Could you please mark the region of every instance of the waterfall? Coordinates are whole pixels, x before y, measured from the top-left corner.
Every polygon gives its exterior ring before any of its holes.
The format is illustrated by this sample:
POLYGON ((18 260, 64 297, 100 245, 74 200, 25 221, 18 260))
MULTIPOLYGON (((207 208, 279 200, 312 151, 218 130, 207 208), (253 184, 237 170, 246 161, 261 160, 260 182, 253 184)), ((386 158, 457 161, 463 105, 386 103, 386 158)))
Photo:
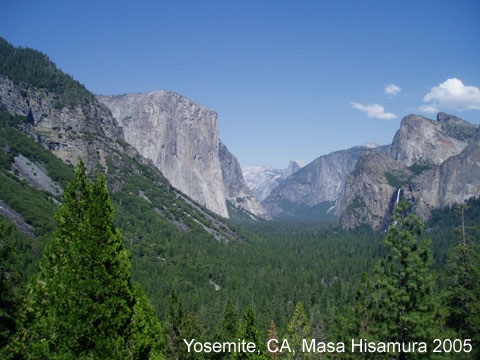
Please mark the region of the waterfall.
POLYGON ((397 191, 395 206, 399 203, 401 194, 402 188, 398 188, 397 191))

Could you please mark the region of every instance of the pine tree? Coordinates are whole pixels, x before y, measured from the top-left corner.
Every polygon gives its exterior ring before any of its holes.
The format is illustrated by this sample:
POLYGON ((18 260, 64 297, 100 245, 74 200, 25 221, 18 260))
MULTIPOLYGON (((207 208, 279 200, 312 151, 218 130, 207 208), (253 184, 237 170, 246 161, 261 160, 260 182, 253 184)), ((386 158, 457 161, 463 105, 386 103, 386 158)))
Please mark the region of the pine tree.
POLYGON ((231 300, 227 299, 224 312, 223 321, 222 319, 221 339, 227 341, 234 341, 237 334, 238 324, 238 314, 237 310, 231 300))
POLYGON ((278 357, 278 352, 279 348, 278 341, 279 341, 276 326, 274 321, 272 319, 268 332, 267 337, 268 341, 271 340, 275 340, 276 342, 277 343, 272 342, 272 344, 270 347, 272 351, 268 350, 267 351, 271 359, 277 359, 278 357))
POLYGON ((449 254, 447 281, 447 287, 445 295, 446 317, 446 324, 457 332, 458 336, 462 339, 472 339, 472 349, 471 358, 480 358, 480 257, 478 246, 473 238, 466 231, 472 228, 465 225, 465 219, 464 214, 465 206, 461 206, 461 223, 460 232, 461 242, 452 249, 449 254))
POLYGON ((300 302, 298 302, 295 307, 292 317, 287 329, 287 338, 292 351, 292 353, 288 353, 287 359, 306 359, 310 358, 308 353, 302 353, 302 343, 303 339, 307 339, 311 338, 311 329, 305 311, 303 304, 300 302))
MULTIPOLYGON (((387 255, 376 265, 372 294, 367 301, 369 314, 364 316, 364 320, 368 320, 368 329, 364 329, 370 336, 371 340, 382 341, 390 341, 403 343, 416 342, 429 342, 438 335, 439 327, 437 320, 437 311, 432 293, 433 279, 431 270, 432 258, 429 241, 420 239, 422 232, 422 225, 418 217, 409 211, 409 204, 406 199, 402 199, 394 211, 392 224, 389 229, 385 242, 387 255)), ((397 358, 406 359, 416 354, 399 353, 397 358)))
POLYGON ((28 285, 19 320, 19 331, 11 348, 18 358, 80 359, 84 358, 107 359, 130 359, 161 358, 161 327, 144 294, 133 283, 131 278, 129 252, 124 248, 120 232, 115 228, 113 210, 102 174, 92 185, 88 179, 81 159, 75 169, 75 175, 64 191, 64 202, 57 214, 58 228, 45 248, 39 271, 28 285))
MULTIPOLYGON (((238 314, 237 310, 231 300, 228 298, 225 304, 222 321, 217 329, 215 338, 222 342, 236 342, 238 338, 238 314)), ((228 359, 232 358, 232 355, 228 353, 215 353, 210 355, 212 359, 228 359)))
POLYGON ((15 321, 17 315, 19 300, 18 292, 20 281, 20 275, 17 270, 18 262, 15 253, 15 242, 11 225, 0 223, 0 356, 2 350, 9 340, 15 331, 16 326, 15 321))
POLYGON ((198 359, 203 359, 205 358, 210 359, 212 353, 202 353, 188 352, 183 340, 184 338, 188 341, 192 339, 201 342, 205 340, 205 329, 199 317, 195 311, 189 311, 184 317, 181 326, 180 333, 182 341, 180 347, 176 350, 179 355, 178 358, 183 360, 198 359))
POLYGON ((248 343, 251 342, 255 344, 258 352, 258 349, 261 353, 256 352, 252 353, 244 352, 238 352, 234 354, 235 359, 267 359, 265 352, 265 348, 263 343, 261 340, 259 332, 256 326, 255 314, 252 306, 249 305, 243 315, 243 321, 239 328, 238 339, 243 340, 248 343))
POLYGON ((172 290, 169 301, 169 305, 166 322, 167 344, 167 353, 168 357, 174 359, 178 358, 178 348, 183 345, 182 343, 180 330, 181 331, 182 320, 184 316, 183 304, 177 293, 172 290))
POLYGON ((366 338, 369 334, 372 311, 374 311, 373 298, 372 294, 373 288, 371 281, 367 273, 363 273, 361 283, 357 291, 355 304, 354 309, 354 317, 355 325, 358 326, 357 332, 358 338, 366 338))

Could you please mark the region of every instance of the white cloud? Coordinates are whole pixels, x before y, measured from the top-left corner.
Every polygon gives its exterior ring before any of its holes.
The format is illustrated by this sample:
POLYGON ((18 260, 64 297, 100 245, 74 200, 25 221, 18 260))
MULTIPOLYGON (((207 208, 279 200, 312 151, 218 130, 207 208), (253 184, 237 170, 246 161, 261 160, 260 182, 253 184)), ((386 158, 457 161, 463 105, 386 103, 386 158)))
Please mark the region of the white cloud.
POLYGON ((384 88, 385 93, 389 95, 397 95, 402 90, 400 87, 393 83, 392 83, 388 85, 384 88))
POLYGON ((436 112, 440 109, 448 109, 461 111, 466 110, 480 110, 480 90, 478 87, 470 86, 465 86, 461 80, 456 78, 451 78, 437 86, 431 88, 431 90, 424 96, 423 101, 427 104, 420 107, 420 110, 426 112, 436 112))
POLYGON ((423 105, 419 108, 421 112, 433 114, 439 112, 440 110, 439 108, 433 105, 423 105))
POLYGON ((364 105, 359 103, 353 102, 350 104, 356 109, 366 112, 368 117, 372 118, 385 119, 392 119, 397 117, 396 115, 392 113, 386 112, 383 106, 379 104, 364 105))

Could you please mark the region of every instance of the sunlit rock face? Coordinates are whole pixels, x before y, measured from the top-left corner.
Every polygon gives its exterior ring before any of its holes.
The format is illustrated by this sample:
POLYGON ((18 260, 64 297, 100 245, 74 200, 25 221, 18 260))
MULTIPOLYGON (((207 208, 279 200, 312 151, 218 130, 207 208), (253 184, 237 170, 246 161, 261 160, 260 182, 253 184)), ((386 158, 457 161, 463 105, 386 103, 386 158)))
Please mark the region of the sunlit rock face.
POLYGON ((289 162, 289 166, 285 169, 275 169, 269 166, 255 165, 247 165, 242 170, 245 181, 248 187, 253 193, 257 199, 261 202, 265 200, 269 196, 273 189, 277 187, 281 182, 299 170, 305 165, 302 161, 292 161, 289 162))
POLYGON ((477 126, 469 123, 457 117, 440 112, 435 121, 418 115, 410 115, 402 119, 401 125, 394 138, 388 155, 365 153, 357 163, 354 170, 348 178, 337 209, 340 219, 340 224, 345 228, 353 228, 363 223, 369 224, 376 228, 385 227, 388 223, 399 191, 411 202, 417 214, 424 219, 429 218, 432 209, 460 203, 471 197, 480 195, 480 134, 477 126))
POLYGON ((475 126, 459 118, 442 113, 439 113, 436 121, 427 118, 419 115, 409 115, 402 119, 401 125, 393 140, 391 148, 391 157, 403 163, 408 166, 420 161, 438 165, 442 163, 450 157, 459 153, 467 146, 468 142, 475 130, 475 126))
POLYGON ((155 165, 166 177, 172 185, 212 211, 224 217, 228 217, 227 200, 235 206, 261 217, 266 217, 265 211, 246 185, 237 159, 219 139, 217 112, 198 104, 178 94, 167 91, 155 91, 150 93, 128 94, 117 96, 97 96, 98 100, 107 106, 122 127, 125 140, 133 146, 146 158, 152 160, 155 165))
MULTIPOLYGON (((269 195, 262 203, 272 217, 291 212, 300 205, 306 209, 306 211, 326 202, 333 203, 337 202, 342 193, 347 175, 353 170, 358 158, 363 151, 372 148, 365 146, 358 146, 346 150, 342 150, 321 156, 284 179, 271 191, 269 195)), ((379 149, 371 151, 381 151, 379 149)))
POLYGON ((226 200, 236 207, 247 211, 262 218, 269 218, 269 217, 261 204, 248 187, 245 181, 240 164, 236 158, 221 141, 220 143, 219 156, 222 170, 224 186, 226 191, 225 196, 226 200))
POLYGON ((204 106, 197 104, 182 96, 168 91, 156 91, 148 93, 128 94, 117 96, 99 96, 98 99, 108 107, 123 129, 125 140, 133 146, 145 157, 153 161, 157 168, 165 175, 172 185, 212 211, 224 217, 228 217, 228 213, 225 200, 225 192, 219 158, 219 141, 217 117, 216 112, 204 106))
POLYGON ((439 206, 446 206, 455 203, 460 203, 471 197, 480 195, 480 130, 478 130, 473 138, 461 153, 446 160, 440 167, 439 198, 439 206))

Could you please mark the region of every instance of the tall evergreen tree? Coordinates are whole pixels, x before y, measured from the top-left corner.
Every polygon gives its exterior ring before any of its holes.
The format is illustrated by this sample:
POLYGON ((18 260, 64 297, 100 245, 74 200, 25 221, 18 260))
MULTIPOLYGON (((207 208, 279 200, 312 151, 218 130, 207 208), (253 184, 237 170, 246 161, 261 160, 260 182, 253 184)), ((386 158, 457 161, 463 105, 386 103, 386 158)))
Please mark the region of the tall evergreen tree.
POLYGON ((204 339, 205 330, 203 325, 200 320, 196 312, 190 311, 183 317, 180 329, 180 337, 181 341, 178 346, 176 350, 179 359, 185 360, 198 359, 210 359, 211 353, 201 353, 189 352, 183 340, 184 338, 188 341, 191 339, 195 339, 195 341, 202 342, 204 339))
MULTIPOLYGON (((217 333, 216 337, 219 341, 226 342, 237 341, 238 337, 238 331, 239 327, 238 320, 238 313, 232 301, 228 298, 225 304, 222 321, 221 322, 219 328, 217 328, 217 333)), ((211 356, 212 359, 228 359, 232 358, 232 355, 228 353, 216 353, 211 356)))
POLYGON ((19 300, 20 275, 17 270, 18 262, 15 253, 15 240, 12 234, 13 233, 11 225, 0 222, 0 357, 2 350, 9 340, 15 331, 16 326, 15 321, 17 315, 19 300))
POLYGON ((230 299, 227 299, 225 306, 224 314, 223 316, 222 323, 221 336, 222 340, 229 341, 235 340, 237 334, 238 324, 238 313, 233 303, 230 299))
POLYGON ((287 359, 306 359, 310 358, 310 354, 306 353, 302 353, 302 343, 303 339, 307 339, 311 338, 311 329, 305 311, 303 304, 300 302, 298 302, 295 307, 292 317, 287 329, 287 338, 292 351, 292 353, 287 353, 287 359))
POLYGON ((39 271, 28 284, 19 322, 19 332, 10 348, 17 358, 80 359, 84 358, 105 359, 132 359, 161 358, 161 327, 144 294, 133 283, 131 278, 129 252, 124 249, 120 232, 115 228, 113 210, 102 174, 92 185, 88 179, 81 159, 75 169, 75 175, 64 191, 64 202, 57 213, 58 227, 45 249, 39 271))
POLYGON ((445 303, 447 311, 446 322, 447 326, 455 330, 461 339, 472 339, 473 350, 471 354, 472 358, 480 358, 480 258, 479 249, 474 237, 468 235, 467 229, 472 229, 465 225, 464 206, 461 206, 461 226, 459 232, 461 240, 459 244, 453 247, 449 254, 447 281, 447 287, 445 295, 445 303))
POLYGON ((276 342, 275 344, 273 341, 271 347, 270 345, 271 351, 267 349, 268 354, 271 359, 277 359, 278 357, 279 346, 278 344, 279 338, 278 340, 278 335, 275 323, 272 319, 267 335, 267 337, 268 341, 273 340, 277 341, 276 342))
POLYGON ((238 352, 234 354, 234 359, 258 359, 265 360, 269 358, 266 356, 265 347, 261 339, 260 334, 256 326, 255 314, 252 306, 249 305, 243 315, 243 322, 239 325, 238 339, 244 340, 246 342, 252 342, 256 344, 256 349, 261 351, 260 355, 258 352, 253 353, 243 352, 238 352))
POLYGON ((184 346, 181 337, 181 330, 182 322, 184 314, 183 304, 177 293, 172 290, 169 301, 169 306, 167 314, 166 324, 167 342, 167 353, 168 357, 174 359, 178 358, 178 350, 179 346, 184 346))
MULTIPOLYGON (((385 240, 386 256, 376 264, 372 295, 366 301, 368 314, 363 313, 363 321, 367 320, 369 324, 364 324, 364 334, 377 341, 390 341, 404 343, 425 341, 429 342, 437 336, 439 331, 436 303, 432 295, 433 277, 431 269, 432 257, 429 240, 421 240, 422 232, 422 225, 420 219, 410 211, 408 202, 404 197, 395 208, 391 225, 385 240)), ((397 355, 399 359, 406 359, 416 355, 401 352, 397 355)))

